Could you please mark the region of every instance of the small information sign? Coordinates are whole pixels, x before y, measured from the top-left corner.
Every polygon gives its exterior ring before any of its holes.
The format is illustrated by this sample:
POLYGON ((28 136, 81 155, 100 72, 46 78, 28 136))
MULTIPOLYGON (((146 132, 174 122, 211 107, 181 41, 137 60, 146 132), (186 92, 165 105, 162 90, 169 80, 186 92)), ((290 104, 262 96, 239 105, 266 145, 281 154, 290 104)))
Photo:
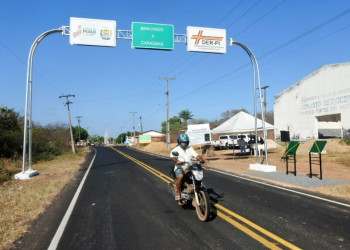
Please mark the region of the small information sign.
POLYGON ((112 20, 102 20, 94 19, 78 18, 70 17, 70 38, 69 40, 71 45, 82 45, 99 46, 116 47, 116 21, 112 20))
POLYGON ((194 145, 203 144, 210 142, 211 138, 210 137, 211 131, 209 125, 210 124, 197 124, 193 125, 187 125, 187 132, 186 132, 190 139, 190 145, 194 145))
POLYGON ((187 26, 187 51, 199 52, 218 53, 226 53, 226 29, 217 29, 211 28, 195 27, 187 26))
POLYGON ((140 135, 139 140, 140 144, 146 144, 151 143, 151 135, 140 135))
POLYGON ((142 23, 132 22, 132 48, 156 49, 169 50, 174 50, 174 25, 157 24, 147 23, 142 23))

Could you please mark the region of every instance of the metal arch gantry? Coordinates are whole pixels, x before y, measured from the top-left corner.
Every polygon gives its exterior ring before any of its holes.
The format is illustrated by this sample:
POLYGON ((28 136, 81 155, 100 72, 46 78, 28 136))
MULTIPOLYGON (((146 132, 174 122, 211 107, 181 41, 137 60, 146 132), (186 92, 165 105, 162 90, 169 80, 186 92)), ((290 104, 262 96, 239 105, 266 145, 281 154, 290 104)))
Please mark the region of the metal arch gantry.
MULTIPOLYGON (((34 42, 31 47, 28 59, 27 72, 26 94, 25 107, 24 128, 23 149, 23 153, 22 172, 16 175, 16 179, 27 179, 39 173, 35 170, 32 170, 31 157, 32 125, 32 89, 33 63, 33 59, 35 51, 42 39, 51 34, 56 33, 61 33, 62 35, 69 36, 70 34, 70 26, 61 26, 60 28, 47 31, 40 35, 34 42), (28 143, 29 153, 29 161, 28 163, 29 167, 28 171, 25 171, 26 155, 26 150, 27 132, 29 137, 28 143), (29 115, 29 120, 27 116, 27 115, 29 115)), ((261 91, 259 71, 258 63, 254 55, 249 48, 242 44, 238 42, 233 41, 231 37, 229 45, 231 46, 235 44, 243 48, 248 54, 251 60, 253 68, 254 74, 254 95, 255 101, 254 105, 255 111, 255 124, 256 136, 257 134, 257 128, 256 105, 256 75, 257 73, 259 91, 260 103, 262 114, 262 120, 264 136, 265 145, 265 149, 266 167, 268 167, 268 156, 266 142, 267 142, 266 137, 265 119, 262 104, 261 91)), ((117 30, 116 39, 132 40, 132 31, 128 30, 117 30)), ((174 34, 174 43, 180 43, 187 44, 187 35, 181 34, 174 34)), ((261 164, 257 164, 256 161, 256 166, 260 168, 261 164)), ((270 167, 275 168, 274 165, 270 167)), ((260 170, 259 168, 254 170, 260 170)))
MULTIPOLYGON (((117 30, 116 38, 119 39, 128 40, 132 40, 132 31, 130 30, 117 30)), ((184 34, 174 34, 174 42, 177 43, 181 43, 186 44, 187 42, 187 36, 184 34)), ((62 26, 62 35, 69 36, 70 34, 70 26, 62 26)))

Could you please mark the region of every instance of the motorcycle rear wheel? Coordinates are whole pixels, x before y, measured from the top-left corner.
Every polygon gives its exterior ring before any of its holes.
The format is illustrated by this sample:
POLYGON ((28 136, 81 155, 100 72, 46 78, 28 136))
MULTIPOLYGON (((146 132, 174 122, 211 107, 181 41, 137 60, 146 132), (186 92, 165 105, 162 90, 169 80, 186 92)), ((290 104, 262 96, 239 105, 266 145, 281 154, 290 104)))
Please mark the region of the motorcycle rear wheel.
POLYGON ((194 202, 196 204, 195 208, 196 208, 196 212, 198 217, 201 221, 205 221, 208 219, 210 212, 210 201, 208 193, 202 190, 201 189, 198 193, 198 196, 199 204, 197 204, 194 202))

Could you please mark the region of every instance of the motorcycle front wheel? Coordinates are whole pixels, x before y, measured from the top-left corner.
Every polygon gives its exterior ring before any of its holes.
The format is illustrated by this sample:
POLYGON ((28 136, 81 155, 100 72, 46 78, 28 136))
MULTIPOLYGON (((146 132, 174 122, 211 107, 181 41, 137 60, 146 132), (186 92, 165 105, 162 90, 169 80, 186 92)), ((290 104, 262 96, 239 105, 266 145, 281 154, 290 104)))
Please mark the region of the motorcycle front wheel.
POLYGON ((198 217, 201 221, 205 221, 208 219, 210 212, 210 201, 208 193, 202 190, 201 190, 197 193, 198 195, 199 204, 196 204, 195 209, 196 207, 196 212, 198 217))

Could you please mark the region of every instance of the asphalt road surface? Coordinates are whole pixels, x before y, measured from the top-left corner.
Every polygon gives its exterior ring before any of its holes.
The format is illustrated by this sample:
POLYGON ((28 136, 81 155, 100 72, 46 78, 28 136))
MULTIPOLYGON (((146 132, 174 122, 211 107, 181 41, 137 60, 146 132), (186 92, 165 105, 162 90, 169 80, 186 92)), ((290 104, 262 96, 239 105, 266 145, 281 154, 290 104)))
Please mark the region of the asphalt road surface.
MULTIPOLYGON (((208 189, 212 203, 210 220, 202 223, 197 217, 195 210, 192 206, 181 207, 175 202, 168 189, 170 167, 173 165, 170 160, 143 153, 126 147, 96 147, 97 152, 95 158, 68 222, 58 242, 57 249, 270 249, 350 249, 350 207, 306 196, 213 171, 205 172, 204 183, 208 189)), ((58 229, 57 223, 52 223, 52 229, 42 236, 46 238, 39 248, 47 249, 46 242, 53 238, 52 232, 58 229)), ((31 242, 27 239, 26 248, 31 249, 31 242)))

